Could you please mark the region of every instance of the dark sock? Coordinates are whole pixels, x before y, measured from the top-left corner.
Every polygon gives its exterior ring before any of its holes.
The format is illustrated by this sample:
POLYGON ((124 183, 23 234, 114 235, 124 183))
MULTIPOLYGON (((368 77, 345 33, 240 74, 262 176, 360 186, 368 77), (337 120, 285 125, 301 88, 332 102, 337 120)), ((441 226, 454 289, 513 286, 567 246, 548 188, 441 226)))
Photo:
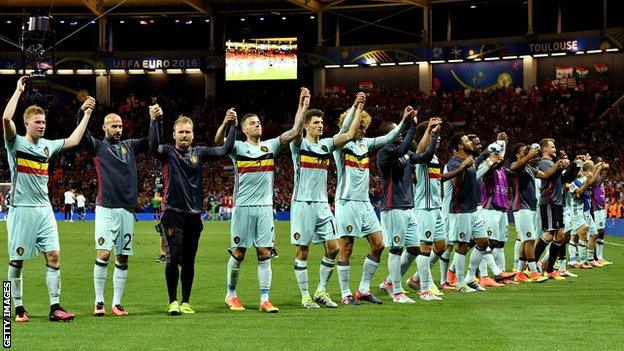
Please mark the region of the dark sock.
POLYGON ((177 263, 167 263, 166 265, 165 272, 167 287, 169 298, 170 303, 177 300, 177 286, 179 278, 179 271, 177 263))
POLYGON ((562 244, 561 245, 559 249, 558 256, 559 261, 560 260, 565 260, 566 258, 566 244, 568 243, 564 243, 562 244))
POLYGON ((546 241, 542 238, 540 238, 535 248, 535 260, 538 261, 541 257, 545 249, 548 245, 548 242, 546 241))
POLYGON ((549 255, 548 260, 546 271, 549 273, 553 271, 554 269, 554 263, 556 262, 559 250, 561 246, 561 244, 554 241, 552 241, 551 244, 549 251, 549 255))
POLYGON ((61 308, 60 304, 57 303, 50 306, 50 313, 52 313, 56 311, 57 310, 61 309, 61 308))
POLYGON ((181 270, 181 279, 182 299, 182 303, 188 303, 190 299, 191 291, 193 283, 194 275, 194 264, 189 264, 183 266, 181 270))
POLYGON ((17 306, 15 309, 15 314, 17 315, 21 315, 26 312, 24 307, 22 306, 17 306))

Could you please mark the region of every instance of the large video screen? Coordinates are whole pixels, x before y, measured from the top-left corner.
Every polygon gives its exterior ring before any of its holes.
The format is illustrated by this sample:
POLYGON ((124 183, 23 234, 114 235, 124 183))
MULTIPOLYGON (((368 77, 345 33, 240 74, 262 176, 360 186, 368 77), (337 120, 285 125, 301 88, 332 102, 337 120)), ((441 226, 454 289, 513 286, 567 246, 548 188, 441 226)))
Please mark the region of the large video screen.
POLYGON ((234 42, 230 41, 226 42, 226 81, 263 80, 276 80, 297 79, 297 38, 264 38, 262 39, 250 39, 239 42, 234 42))

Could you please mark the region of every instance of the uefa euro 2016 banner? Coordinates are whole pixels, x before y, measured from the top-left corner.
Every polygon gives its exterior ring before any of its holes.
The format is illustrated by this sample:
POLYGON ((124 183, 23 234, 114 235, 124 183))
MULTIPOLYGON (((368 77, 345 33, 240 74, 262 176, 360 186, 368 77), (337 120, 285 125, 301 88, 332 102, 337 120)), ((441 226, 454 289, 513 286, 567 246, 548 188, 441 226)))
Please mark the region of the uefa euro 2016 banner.
POLYGON ((523 65, 522 60, 502 60, 504 61, 467 63, 457 64, 437 64, 433 66, 433 89, 437 91, 454 91, 467 89, 472 90, 486 90, 503 87, 512 86, 522 86, 523 82, 523 65))

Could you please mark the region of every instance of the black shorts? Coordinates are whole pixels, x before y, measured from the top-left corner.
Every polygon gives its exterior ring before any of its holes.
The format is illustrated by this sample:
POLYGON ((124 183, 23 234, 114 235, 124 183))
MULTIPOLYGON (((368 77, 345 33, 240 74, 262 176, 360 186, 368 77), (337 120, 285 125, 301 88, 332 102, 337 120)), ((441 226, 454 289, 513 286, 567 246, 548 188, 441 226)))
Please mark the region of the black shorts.
POLYGON ((162 232, 162 237, 164 240, 167 263, 172 263, 182 264, 187 261, 194 262, 200 236, 203 229, 203 224, 201 220, 201 214, 186 213, 169 210, 165 210, 161 218, 162 232))
POLYGON ((65 204, 64 206, 64 210, 67 214, 68 213, 72 210, 72 205, 70 204, 65 204))
POLYGON ((85 208, 83 207, 78 207, 77 210, 78 214, 82 215, 83 214, 85 213, 85 208))
POLYGON ((563 213, 563 206, 551 204, 545 205, 540 205, 540 212, 542 224, 542 231, 556 231, 564 228, 563 213))

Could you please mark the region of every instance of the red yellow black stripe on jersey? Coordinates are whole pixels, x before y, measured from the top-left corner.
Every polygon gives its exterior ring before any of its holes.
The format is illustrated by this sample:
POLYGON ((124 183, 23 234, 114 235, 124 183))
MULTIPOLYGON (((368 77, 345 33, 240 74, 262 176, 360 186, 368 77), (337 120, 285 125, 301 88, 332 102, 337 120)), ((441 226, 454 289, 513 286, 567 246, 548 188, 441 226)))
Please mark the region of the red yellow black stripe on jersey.
POLYGON ((428 172, 429 179, 440 179, 441 177, 441 173, 440 164, 436 163, 429 163, 427 168, 428 172))
POLYGON ((45 157, 38 156, 19 151, 17 151, 16 156, 17 172, 41 176, 48 176, 48 159, 45 157))
POLYGON ((253 158, 240 155, 236 156, 236 165, 239 174, 259 172, 271 172, 275 170, 274 156, 272 153, 268 153, 259 157, 253 158))
POLYGON ((300 167, 305 168, 322 169, 326 170, 329 168, 330 162, 329 154, 321 154, 306 150, 300 150, 300 167))
POLYGON ((369 160, 368 153, 361 155, 357 155, 348 149, 343 149, 345 164, 347 167, 351 167, 361 169, 369 169, 369 160))

